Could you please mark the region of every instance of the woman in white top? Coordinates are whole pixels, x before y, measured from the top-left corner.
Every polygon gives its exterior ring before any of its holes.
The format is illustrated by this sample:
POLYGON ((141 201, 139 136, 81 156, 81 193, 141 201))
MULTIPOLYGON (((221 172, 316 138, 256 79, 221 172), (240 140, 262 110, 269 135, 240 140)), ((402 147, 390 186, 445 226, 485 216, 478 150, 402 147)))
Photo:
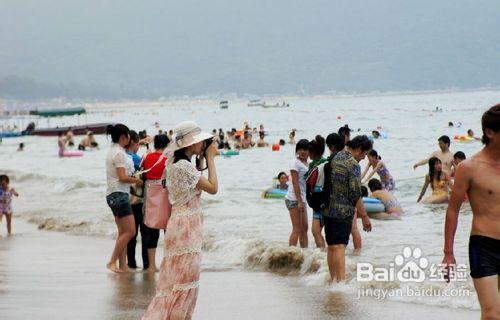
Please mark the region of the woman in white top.
POLYGON ((134 173, 134 167, 132 159, 126 154, 125 147, 129 144, 130 138, 130 131, 127 126, 120 124, 108 126, 107 134, 111 136, 113 143, 106 158, 106 165, 107 185, 106 200, 113 213, 118 230, 118 234, 113 252, 110 260, 107 265, 107 268, 114 272, 119 273, 128 271, 126 260, 126 251, 128 242, 132 239, 135 234, 135 223, 130 201, 130 184, 142 185, 142 180, 130 176, 134 173), (116 264, 117 260, 119 264, 117 268, 116 264))
POLYGON ((308 167, 307 163, 308 157, 309 141, 305 139, 300 139, 296 145, 296 159, 293 160, 291 164, 290 173, 292 183, 289 184, 287 195, 285 197, 285 203, 290 215, 292 226, 292 230, 289 239, 289 246, 296 246, 299 241, 302 248, 308 248, 308 239, 307 235, 308 227, 307 211, 306 206, 306 175, 308 171, 308 167))
POLYGON ((142 319, 146 320, 153 319, 191 319, 197 300, 201 263, 201 254, 203 239, 203 218, 201 208, 201 195, 202 191, 212 194, 217 193, 218 187, 214 158, 217 153, 217 146, 212 135, 203 132, 194 121, 186 121, 179 124, 175 129, 174 142, 170 144, 167 151, 174 151, 174 156, 169 158, 167 165, 168 169, 166 178, 172 210, 167 226, 165 240, 165 256, 162 262, 156 294, 152 300, 142 319), (203 176, 201 170, 208 169, 208 178, 203 176), (196 155, 197 157, 196 165, 191 159, 196 155))

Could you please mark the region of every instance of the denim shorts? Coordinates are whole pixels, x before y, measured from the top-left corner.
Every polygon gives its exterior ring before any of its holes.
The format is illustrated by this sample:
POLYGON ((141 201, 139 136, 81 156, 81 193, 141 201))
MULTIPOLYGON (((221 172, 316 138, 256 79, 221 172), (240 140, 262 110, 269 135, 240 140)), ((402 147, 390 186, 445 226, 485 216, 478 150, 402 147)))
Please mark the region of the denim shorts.
POLYGON ((114 216, 119 218, 127 216, 133 214, 129 198, 129 194, 122 192, 113 192, 106 197, 107 204, 111 209, 114 216))
POLYGON ((313 211, 313 219, 319 220, 322 225, 323 217, 323 216, 321 212, 313 211))
POLYGON ((298 208, 298 201, 296 201, 285 199, 285 204, 288 210, 289 210, 293 209, 298 208))

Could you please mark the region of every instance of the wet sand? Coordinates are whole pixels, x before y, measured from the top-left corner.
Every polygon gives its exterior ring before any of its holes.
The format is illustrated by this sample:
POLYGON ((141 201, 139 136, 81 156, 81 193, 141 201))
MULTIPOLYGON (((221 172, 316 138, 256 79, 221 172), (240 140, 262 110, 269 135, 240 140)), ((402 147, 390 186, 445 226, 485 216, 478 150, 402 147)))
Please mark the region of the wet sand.
MULTIPOLYGON (((155 276, 141 271, 124 275, 118 275, 108 272, 104 266, 113 247, 113 240, 106 238, 73 236, 61 233, 42 231, 18 219, 14 221, 14 236, 5 237, 4 224, 0 226, 0 319, 139 319, 155 291, 155 276)), ((295 278, 260 272, 230 271, 214 271, 206 270, 202 273, 200 293, 194 319, 336 319, 454 319, 479 319, 479 312, 368 299, 357 300, 342 293, 333 293, 319 287, 305 287, 295 278)))

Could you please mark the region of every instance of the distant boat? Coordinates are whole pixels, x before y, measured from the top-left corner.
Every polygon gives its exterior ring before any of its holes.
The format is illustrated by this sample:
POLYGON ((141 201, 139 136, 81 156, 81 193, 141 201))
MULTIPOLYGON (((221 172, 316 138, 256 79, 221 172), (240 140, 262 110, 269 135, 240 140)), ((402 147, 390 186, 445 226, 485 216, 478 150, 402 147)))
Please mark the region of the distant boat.
POLYGON ((56 136, 60 133, 66 134, 71 128, 74 135, 85 135, 88 131, 92 131, 95 134, 102 134, 106 133, 107 127, 113 123, 98 123, 96 124, 92 124, 80 125, 68 127, 42 128, 36 129, 31 132, 32 135, 45 136, 56 136))
POLYGON ((290 107, 290 105, 284 101, 283 102, 282 104, 277 103, 275 104, 267 104, 263 103, 262 106, 264 108, 285 108, 290 107))
POLYGON ((259 99, 254 99, 256 100, 250 100, 247 105, 249 107, 254 107, 263 106, 263 102, 259 99))
POLYGON ((52 109, 34 110, 30 111, 30 115, 34 115, 42 117, 60 117, 64 116, 79 115, 87 113, 85 112, 87 111, 83 108, 79 107, 75 108, 70 108, 52 109))
POLYGON ((220 101, 219 104, 220 109, 228 109, 229 105, 229 102, 226 100, 222 100, 224 101, 220 101))
POLYGON ((0 132, 0 138, 6 138, 19 137, 24 135, 24 133, 19 131, 7 131, 3 132, 0 132))

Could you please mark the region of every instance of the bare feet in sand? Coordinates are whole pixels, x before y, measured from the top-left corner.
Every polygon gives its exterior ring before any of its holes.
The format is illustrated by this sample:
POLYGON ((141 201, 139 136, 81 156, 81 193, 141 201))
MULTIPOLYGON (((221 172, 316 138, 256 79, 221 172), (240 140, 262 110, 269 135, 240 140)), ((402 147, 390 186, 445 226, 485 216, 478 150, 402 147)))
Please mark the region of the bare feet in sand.
POLYGON ((116 266, 116 263, 109 262, 106 266, 107 268, 113 272, 118 273, 123 273, 124 271, 120 269, 116 266))
POLYGON ((146 270, 147 272, 154 273, 159 272, 159 269, 154 266, 154 267, 151 266, 147 269, 146 270))
POLYGON ((124 273, 131 273, 135 272, 135 270, 126 266, 125 268, 121 269, 120 270, 124 273))

